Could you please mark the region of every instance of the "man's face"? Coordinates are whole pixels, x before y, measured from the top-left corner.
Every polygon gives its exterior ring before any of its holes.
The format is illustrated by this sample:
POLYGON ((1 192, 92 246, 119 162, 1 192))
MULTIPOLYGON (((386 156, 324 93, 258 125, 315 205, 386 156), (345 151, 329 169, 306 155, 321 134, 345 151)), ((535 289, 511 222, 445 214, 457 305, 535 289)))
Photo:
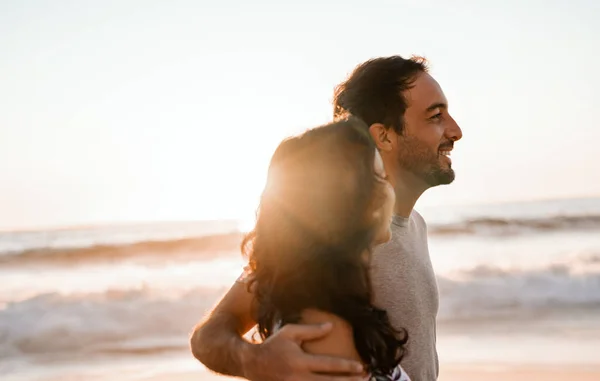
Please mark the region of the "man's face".
POLYGON ((430 187, 450 183, 455 179, 455 174, 451 166, 450 152, 453 148, 454 142, 462 138, 462 132, 460 128, 448 112, 448 106, 446 98, 439 84, 428 73, 421 73, 416 79, 413 87, 404 93, 408 105, 404 117, 404 129, 402 134, 394 134, 397 140, 395 147, 397 163, 399 167, 412 173, 422 180, 430 187))

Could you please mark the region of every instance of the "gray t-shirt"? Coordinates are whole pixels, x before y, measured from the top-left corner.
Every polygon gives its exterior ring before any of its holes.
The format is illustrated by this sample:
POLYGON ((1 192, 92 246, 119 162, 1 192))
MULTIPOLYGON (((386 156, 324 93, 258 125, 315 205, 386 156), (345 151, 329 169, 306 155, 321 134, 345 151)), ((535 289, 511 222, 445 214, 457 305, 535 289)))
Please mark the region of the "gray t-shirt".
POLYGON ((374 304, 378 307, 386 310, 394 327, 407 329, 409 338, 401 365, 413 381, 432 381, 438 379, 439 367, 436 345, 436 320, 439 299, 437 284, 428 251, 426 222, 418 212, 413 211, 409 218, 394 216, 392 227, 392 237, 389 242, 376 248, 371 260, 372 281, 374 293, 374 304))

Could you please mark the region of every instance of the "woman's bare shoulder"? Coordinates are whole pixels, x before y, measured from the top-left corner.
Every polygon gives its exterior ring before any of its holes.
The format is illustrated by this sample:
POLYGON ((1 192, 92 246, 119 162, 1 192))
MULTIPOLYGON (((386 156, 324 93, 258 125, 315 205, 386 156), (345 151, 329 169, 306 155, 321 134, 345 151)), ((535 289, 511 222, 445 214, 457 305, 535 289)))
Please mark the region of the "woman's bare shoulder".
POLYGON ((328 312, 312 309, 308 309, 303 311, 301 318, 301 323, 308 324, 318 324, 328 322, 333 324, 332 330, 328 335, 321 339, 303 343, 303 348, 307 353, 333 356, 356 360, 361 360, 355 346, 352 326, 346 321, 338 316, 328 312))

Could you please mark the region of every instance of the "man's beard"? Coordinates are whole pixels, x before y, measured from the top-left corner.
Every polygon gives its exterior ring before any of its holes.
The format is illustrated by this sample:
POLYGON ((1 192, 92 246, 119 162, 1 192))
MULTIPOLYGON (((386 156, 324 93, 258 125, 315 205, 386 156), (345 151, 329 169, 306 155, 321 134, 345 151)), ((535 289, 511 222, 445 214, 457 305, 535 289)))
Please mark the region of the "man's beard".
POLYGON ((449 184, 453 182, 456 174, 449 163, 447 167, 443 167, 440 160, 440 155, 439 151, 434 153, 416 138, 409 136, 402 136, 400 143, 401 148, 398 155, 398 160, 400 167, 412 173, 426 183, 430 187, 449 184))

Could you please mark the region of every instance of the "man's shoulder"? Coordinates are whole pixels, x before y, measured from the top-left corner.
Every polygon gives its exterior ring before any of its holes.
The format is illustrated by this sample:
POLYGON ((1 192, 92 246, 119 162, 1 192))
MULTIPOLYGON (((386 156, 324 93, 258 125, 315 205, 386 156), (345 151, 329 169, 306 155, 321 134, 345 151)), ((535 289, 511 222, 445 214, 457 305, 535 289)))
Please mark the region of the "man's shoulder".
POLYGON ((410 220, 414 222, 418 227, 426 228, 427 226, 426 222, 422 215, 415 209, 413 209, 410 216, 410 220))

